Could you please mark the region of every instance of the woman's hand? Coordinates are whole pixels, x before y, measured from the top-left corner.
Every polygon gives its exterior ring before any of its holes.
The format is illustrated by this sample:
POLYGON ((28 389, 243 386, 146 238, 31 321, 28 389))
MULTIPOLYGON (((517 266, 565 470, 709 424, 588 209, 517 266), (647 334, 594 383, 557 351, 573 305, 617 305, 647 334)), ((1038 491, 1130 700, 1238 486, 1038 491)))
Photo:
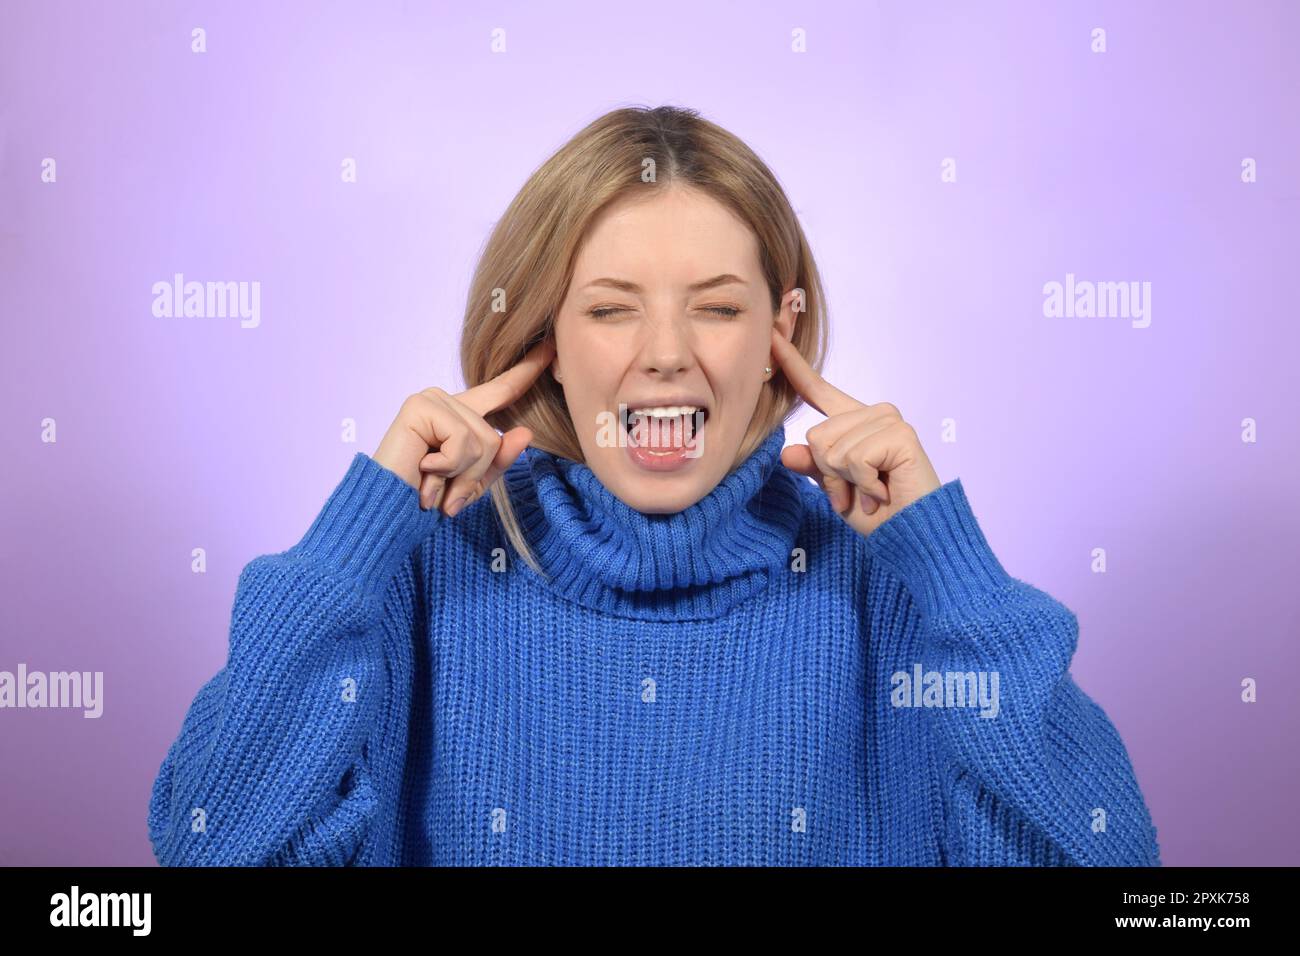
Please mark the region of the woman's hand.
POLYGON ((787 446, 782 453, 782 462, 792 470, 817 480, 842 518, 865 537, 906 506, 942 485, 912 426, 904 422, 897 408, 889 403, 865 405, 828 383, 807 363, 797 349, 774 329, 771 349, 791 386, 813 407, 829 417, 806 432, 808 444, 787 446))
POLYGON ((451 517, 477 498, 506 471, 533 439, 530 429, 520 426, 500 435, 482 416, 508 406, 523 396, 554 357, 554 343, 549 338, 531 348, 520 362, 488 381, 453 396, 434 386, 407 397, 372 458, 418 490, 422 509, 438 508, 451 517))

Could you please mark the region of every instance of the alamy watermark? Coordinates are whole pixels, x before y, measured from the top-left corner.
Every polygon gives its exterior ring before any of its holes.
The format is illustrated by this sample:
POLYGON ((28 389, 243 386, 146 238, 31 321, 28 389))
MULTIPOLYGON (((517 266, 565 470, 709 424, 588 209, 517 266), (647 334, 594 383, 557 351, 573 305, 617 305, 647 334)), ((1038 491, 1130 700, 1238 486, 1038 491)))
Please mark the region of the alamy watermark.
POLYGON ((1043 316, 1050 318, 1129 318, 1133 328, 1147 328, 1151 322, 1151 281, 1121 281, 1076 281, 1074 273, 1067 273, 1064 283, 1052 280, 1044 284, 1043 316))
POLYGON ((103 707, 102 685, 104 672, 29 672, 25 663, 19 663, 16 673, 0 670, 0 708, 83 708, 85 718, 97 718, 102 715, 103 707))
POLYGON ((911 673, 898 671, 891 675, 891 704, 895 707, 979 707, 981 718, 995 718, 999 712, 999 672, 972 671, 926 672, 920 663, 915 663, 911 673))
POLYGON ((82 893, 78 885, 72 885, 69 893, 56 893, 51 898, 50 925, 56 927, 129 927, 135 936, 148 936, 151 931, 151 896, 150 892, 112 893, 82 893))
POLYGON ((702 429, 707 414, 701 409, 670 416, 658 416, 638 411, 630 411, 625 403, 620 403, 617 417, 613 412, 603 411, 597 414, 597 427, 596 440, 599 447, 627 447, 630 433, 637 446, 660 449, 685 447, 685 458, 695 458, 703 454, 704 437, 702 429))
POLYGON ((185 281, 183 273, 176 273, 171 281, 157 281, 152 286, 153 299, 152 314, 156 317, 215 318, 238 317, 242 328, 257 328, 260 324, 260 281, 211 281, 207 282, 185 281))

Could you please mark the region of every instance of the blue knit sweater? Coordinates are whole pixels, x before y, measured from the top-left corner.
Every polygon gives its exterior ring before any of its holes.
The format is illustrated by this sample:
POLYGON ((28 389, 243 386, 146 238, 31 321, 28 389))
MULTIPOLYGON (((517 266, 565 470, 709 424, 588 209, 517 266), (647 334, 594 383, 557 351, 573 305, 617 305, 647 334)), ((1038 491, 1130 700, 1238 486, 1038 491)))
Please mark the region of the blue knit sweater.
POLYGON ((510 549, 486 496, 453 519, 420 509, 416 490, 360 452, 302 540, 285 552, 256 557, 244 567, 235 593, 226 666, 199 690, 154 782, 147 821, 156 857, 164 865, 746 865, 1159 865, 1156 834, 1120 736, 1067 672, 1078 636, 1076 615, 1042 591, 1007 575, 985 541, 958 479, 940 486, 863 538, 835 515, 818 486, 780 464, 782 426, 701 501, 674 515, 643 515, 620 502, 586 466, 529 448, 504 476, 523 528, 550 580, 545 582, 510 549))

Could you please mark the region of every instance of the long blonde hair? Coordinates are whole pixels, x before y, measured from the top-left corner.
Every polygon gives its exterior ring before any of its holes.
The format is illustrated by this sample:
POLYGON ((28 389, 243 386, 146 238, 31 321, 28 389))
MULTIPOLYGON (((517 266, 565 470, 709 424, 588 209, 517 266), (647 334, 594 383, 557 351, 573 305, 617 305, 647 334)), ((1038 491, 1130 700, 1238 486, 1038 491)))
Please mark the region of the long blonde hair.
MULTIPOLYGON (((602 115, 573 137, 532 174, 495 225, 476 268, 468 296, 461 340, 461 368, 467 387, 480 384, 519 362, 530 347, 554 334, 554 319, 567 293, 576 256, 591 222, 603 208, 626 194, 678 184, 700 189, 738 216, 757 235, 762 270, 769 287, 774 313, 786 291, 802 288, 804 312, 796 318, 792 342, 811 366, 820 372, 826 351, 827 333, 821 280, 802 228, 777 178, 742 140, 689 109, 663 106, 620 108, 602 115), (652 159, 653 182, 642 178, 652 159)), ((578 462, 585 460, 561 389, 547 369, 520 400, 485 417, 499 432, 523 425, 533 432, 532 446, 578 462)), ((778 368, 764 388, 736 460, 742 462, 801 401, 778 368)), ((489 488, 504 534, 521 558, 543 575, 514 512, 502 477, 489 488)))

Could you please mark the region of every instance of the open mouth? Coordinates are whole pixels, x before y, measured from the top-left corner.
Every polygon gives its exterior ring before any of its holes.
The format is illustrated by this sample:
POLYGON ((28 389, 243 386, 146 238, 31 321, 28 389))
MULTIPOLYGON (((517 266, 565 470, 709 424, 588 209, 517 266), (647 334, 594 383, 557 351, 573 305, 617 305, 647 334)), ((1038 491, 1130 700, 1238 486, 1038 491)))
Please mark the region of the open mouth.
POLYGON ((626 425, 630 446, 643 449, 652 454, 670 454, 676 449, 695 447, 700 433, 706 424, 709 412, 704 406, 678 406, 654 407, 628 410, 626 414, 626 425))

